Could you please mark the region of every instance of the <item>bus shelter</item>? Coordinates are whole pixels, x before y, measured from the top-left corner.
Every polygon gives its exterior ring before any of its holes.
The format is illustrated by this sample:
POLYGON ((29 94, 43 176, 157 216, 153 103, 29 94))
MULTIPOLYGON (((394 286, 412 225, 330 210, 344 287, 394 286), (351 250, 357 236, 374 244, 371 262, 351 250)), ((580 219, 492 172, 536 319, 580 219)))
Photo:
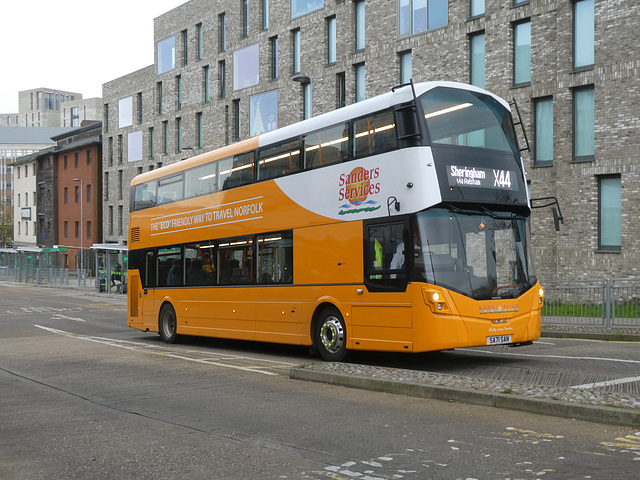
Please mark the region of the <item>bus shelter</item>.
POLYGON ((95 254, 96 290, 101 293, 120 293, 125 294, 127 290, 128 264, 128 250, 127 246, 116 244, 95 244, 90 248, 95 254))

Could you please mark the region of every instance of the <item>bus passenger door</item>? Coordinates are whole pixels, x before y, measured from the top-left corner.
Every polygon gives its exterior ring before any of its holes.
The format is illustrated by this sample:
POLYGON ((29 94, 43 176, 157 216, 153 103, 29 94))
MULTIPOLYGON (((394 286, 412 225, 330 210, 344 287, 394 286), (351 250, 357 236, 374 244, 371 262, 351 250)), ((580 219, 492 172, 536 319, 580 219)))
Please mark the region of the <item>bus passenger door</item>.
POLYGON ((143 269, 140 269, 141 291, 138 296, 140 303, 139 305, 142 310, 142 323, 146 325, 152 331, 157 331, 158 327, 158 314, 155 299, 155 288, 157 284, 157 274, 156 257, 154 249, 146 252, 143 269))

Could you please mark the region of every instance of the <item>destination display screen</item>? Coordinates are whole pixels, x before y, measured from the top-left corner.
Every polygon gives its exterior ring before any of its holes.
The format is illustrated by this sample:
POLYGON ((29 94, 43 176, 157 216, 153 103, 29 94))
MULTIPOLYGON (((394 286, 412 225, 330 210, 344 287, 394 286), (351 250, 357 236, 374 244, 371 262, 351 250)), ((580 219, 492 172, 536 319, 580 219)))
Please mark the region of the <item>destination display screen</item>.
POLYGON ((447 165, 446 169, 449 187, 476 187, 519 191, 518 180, 518 173, 515 171, 495 168, 470 167, 463 165, 447 165))

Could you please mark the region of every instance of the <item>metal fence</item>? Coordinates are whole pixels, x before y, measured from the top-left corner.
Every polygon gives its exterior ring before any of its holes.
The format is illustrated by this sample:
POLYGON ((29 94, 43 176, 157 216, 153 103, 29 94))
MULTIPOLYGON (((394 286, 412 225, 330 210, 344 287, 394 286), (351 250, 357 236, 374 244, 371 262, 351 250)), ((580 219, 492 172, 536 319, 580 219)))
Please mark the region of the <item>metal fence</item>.
POLYGON ((545 303, 542 314, 543 324, 563 324, 611 327, 640 327, 640 280, 624 280, 609 279, 601 281, 588 281, 567 283, 545 284, 545 303))

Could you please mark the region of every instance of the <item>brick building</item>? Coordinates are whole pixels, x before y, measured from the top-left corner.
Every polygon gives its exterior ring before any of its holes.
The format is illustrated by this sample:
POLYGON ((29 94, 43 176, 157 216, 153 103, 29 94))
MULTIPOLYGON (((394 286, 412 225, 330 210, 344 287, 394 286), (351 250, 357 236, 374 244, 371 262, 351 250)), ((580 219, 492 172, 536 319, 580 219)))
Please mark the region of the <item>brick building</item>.
POLYGON ((635 220, 640 203, 638 141, 634 133, 640 122, 640 60, 636 54, 640 38, 640 4, 631 0, 375 0, 193 0, 155 19, 155 64, 103 85, 104 167, 104 241, 126 244, 130 181, 136 174, 388 91, 392 86, 405 81, 451 80, 476 84, 518 103, 532 148, 523 154, 533 197, 558 196, 565 220, 560 233, 554 232, 550 210, 533 211, 533 238, 539 277, 544 281, 637 277, 640 263, 639 232, 635 220))

